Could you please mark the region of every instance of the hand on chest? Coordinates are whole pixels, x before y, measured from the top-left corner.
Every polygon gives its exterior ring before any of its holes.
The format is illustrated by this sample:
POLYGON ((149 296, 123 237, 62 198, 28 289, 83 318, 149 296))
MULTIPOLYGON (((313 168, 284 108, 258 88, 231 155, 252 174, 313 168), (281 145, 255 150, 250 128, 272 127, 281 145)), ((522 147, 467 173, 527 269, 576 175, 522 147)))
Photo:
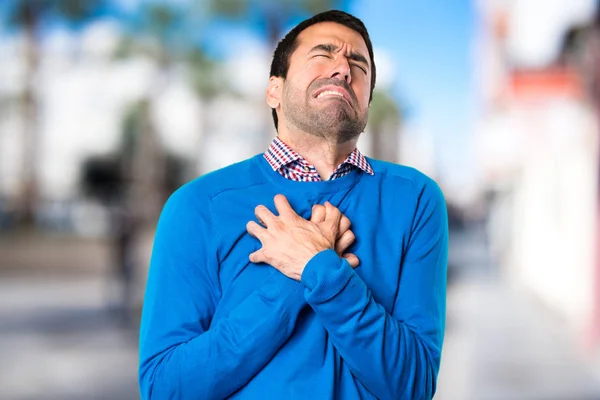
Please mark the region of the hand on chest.
POLYGON ((353 266, 359 265, 355 271, 376 292, 380 291, 382 281, 397 281, 402 255, 402 235, 393 229, 393 215, 385 215, 385 209, 361 209, 357 206, 338 204, 339 208, 332 205, 312 204, 308 201, 288 201, 282 195, 277 201, 231 210, 240 225, 228 230, 229 235, 223 239, 223 246, 219 263, 219 269, 223 294, 242 299, 264 281, 270 273, 279 271, 292 279, 300 280, 302 269, 314 254, 327 248, 333 248, 353 266))

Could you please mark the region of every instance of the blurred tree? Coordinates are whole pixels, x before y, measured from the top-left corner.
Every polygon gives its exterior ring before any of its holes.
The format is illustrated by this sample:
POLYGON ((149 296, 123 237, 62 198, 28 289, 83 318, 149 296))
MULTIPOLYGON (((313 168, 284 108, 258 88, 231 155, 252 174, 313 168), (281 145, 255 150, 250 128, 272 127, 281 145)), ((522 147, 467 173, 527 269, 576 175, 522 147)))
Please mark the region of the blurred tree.
POLYGON ((153 121, 152 108, 169 83, 175 66, 184 56, 186 49, 186 38, 182 31, 184 15, 183 10, 164 3, 154 3, 141 4, 139 22, 133 25, 130 32, 124 36, 114 56, 119 59, 142 55, 150 58, 156 65, 155 75, 151 81, 147 97, 133 105, 130 111, 125 117, 123 132, 125 139, 123 172, 130 184, 123 200, 127 209, 136 213, 136 219, 143 223, 154 223, 166 196, 165 189, 166 185, 165 180, 166 155, 153 121))
MULTIPOLYGON (((202 107, 198 111, 200 121, 203 125, 201 131, 204 135, 210 131, 208 113, 209 106, 216 96, 220 94, 234 92, 223 74, 218 61, 207 56, 197 39, 198 32, 202 32, 202 25, 206 19, 206 9, 198 4, 183 10, 165 2, 154 2, 142 6, 141 13, 141 22, 120 44, 116 56, 123 58, 138 54, 149 56, 158 65, 157 76, 149 97, 150 102, 148 112, 152 107, 153 99, 157 98, 167 85, 173 70, 178 67, 183 67, 187 72, 186 76, 191 86, 201 101, 202 107)), ((160 160, 150 154, 139 154, 141 165, 156 162, 160 164, 160 160)), ((147 116, 148 133, 140 133, 139 140, 157 141, 151 137, 151 118, 147 116)), ((187 177, 203 169, 202 166, 194 165, 187 177)), ((144 148, 151 148, 139 142, 135 147, 144 148)))
POLYGON ((379 88, 375 88, 369 112, 368 132, 366 133, 372 137, 370 139, 372 144, 371 151, 372 157, 383 160, 396 163, 400 160, 398 159, 399 141, 399 133, 402 115, 401 110, 397 102, 387 90, 379 88))
POLYGON ((58 22, 72 28, 79 28, 92 20, 105 2, 101 0, 13 0, 8 3, 8 25, 23 32, 25 40, 25 78, 24 87, 21 99, 23 118, 23 151, 22 158, 23 162, 21 187, 17 204, 17 223, 22 226, 31 227, 34 222, 35 207, 38 200, 37 179, 38 142, 37 133, 38 129, 37 120, 39 112, 38 100, 36 94, 36 89, 39 85, 38 74, 41 49, 41 32, 45 25, 58 22))
MULTIPOLYGON (((207 56, 201 47, 195 47, 187 54, 187 60, 189 71, 190 84, 201 101, 201 109, 198 110, 202 126, 201 131, 204 139, 211 134, 211 128, 209 114, 209 109, 211 104, 218 95, 229 93, 235 93, 235 91, 225 77, 220 67, 219 63, 207 56)), ((202 157, 199 156, 195 170, 201 173, 207 172, 205 167, 202 163, 202 157)), ((202 149, 198 149, 198 156, 202 149)))

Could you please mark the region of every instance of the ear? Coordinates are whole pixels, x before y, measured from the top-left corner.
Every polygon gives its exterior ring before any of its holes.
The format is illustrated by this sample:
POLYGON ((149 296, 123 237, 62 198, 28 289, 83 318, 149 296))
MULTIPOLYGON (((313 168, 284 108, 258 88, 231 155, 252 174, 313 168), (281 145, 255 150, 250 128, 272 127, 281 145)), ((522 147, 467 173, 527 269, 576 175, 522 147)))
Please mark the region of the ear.
POLYGON ((276 109, 281 103, 281 98, 284 78, 276 77, 272 76, 274 77, 270 77, 269 83, 266 92, 266 102, 271 108, 276 109))

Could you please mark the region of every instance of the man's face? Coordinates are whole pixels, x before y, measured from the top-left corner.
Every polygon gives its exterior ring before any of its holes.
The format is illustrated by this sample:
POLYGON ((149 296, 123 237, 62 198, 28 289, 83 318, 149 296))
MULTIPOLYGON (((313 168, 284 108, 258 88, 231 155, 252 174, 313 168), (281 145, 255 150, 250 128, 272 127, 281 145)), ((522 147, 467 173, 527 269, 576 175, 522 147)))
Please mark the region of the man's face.
POLYGON ((358 136, 364 129, 367 122, 371 77, 371 62, 365 42, 359 33, 343 25, 331 22, 325 22, 313 25, 303 31, 297 38, 298 46, 291 56, 287 77, 283 82, 280 123, 287 123, 308 133, 331 139, 335 139, 337 143, 343 143, 358 136))

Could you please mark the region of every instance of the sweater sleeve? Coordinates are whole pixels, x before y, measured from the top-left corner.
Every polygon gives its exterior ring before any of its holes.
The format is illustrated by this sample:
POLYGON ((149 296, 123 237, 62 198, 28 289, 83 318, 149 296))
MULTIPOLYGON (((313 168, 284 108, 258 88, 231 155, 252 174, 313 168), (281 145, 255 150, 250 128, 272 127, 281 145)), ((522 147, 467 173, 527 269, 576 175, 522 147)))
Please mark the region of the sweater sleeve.
POLYGON ((220 297, 215 239, 216 227, 212 224, 209 204, 184 191, 185 186, 169 198, 161 215, 157 229, 146 289, 140 332, 140 354, 139 381, 142 399, 221 399, 229 396, 246 383, 266 364, 293 332, 296 319, 305 301, 302 294, 303 288, 301 284, 278 273, 272 273, 257 290, 252 293, 226 317, 212 323, 212 317, 220 297))
POLYGON ((356 379, 368 390, 380 399, 431 399, 435 393, 437 374, 439 369, 445 321, 445 307, 448 233, 446 206, 440 189, 432 182, 432 187, 423 189, 418 200, 409 242, 401 265, 390 265, 389 268, 401 268, 401 277, 392 312, 388 312, 374 300, 369 289, 349 264, 332 250, 323 251, 310 260, 302 275, 302 281, 305 286, 305 297, 327 330, 334 345, 356 379))

